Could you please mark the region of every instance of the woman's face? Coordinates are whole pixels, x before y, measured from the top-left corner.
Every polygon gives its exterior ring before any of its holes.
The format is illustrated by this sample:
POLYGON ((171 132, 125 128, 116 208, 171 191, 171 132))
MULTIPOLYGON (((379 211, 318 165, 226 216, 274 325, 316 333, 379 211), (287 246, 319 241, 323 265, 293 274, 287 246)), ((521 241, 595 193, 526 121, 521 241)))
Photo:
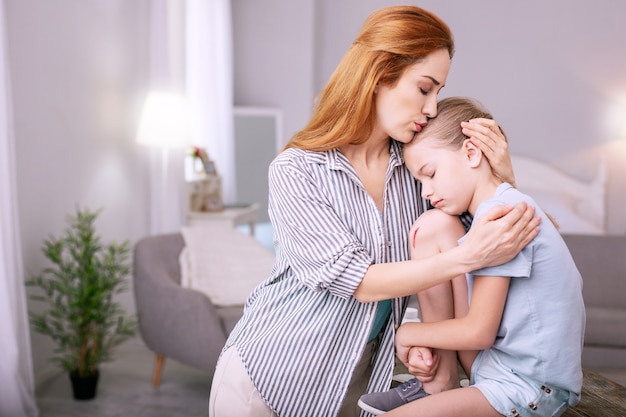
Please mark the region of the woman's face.
POLYGON ((377 86, 375 92, 376 107, 377 111, 374 135, 388 137, 403 143, 409 143, 417 133, 419 133, 426 124, 428 119, 437 116, 437 95, 445 84, 451 63, 448 51, 444 48, 430 53, 422 60, 408 67, 394 86, 384 85, 377 86))

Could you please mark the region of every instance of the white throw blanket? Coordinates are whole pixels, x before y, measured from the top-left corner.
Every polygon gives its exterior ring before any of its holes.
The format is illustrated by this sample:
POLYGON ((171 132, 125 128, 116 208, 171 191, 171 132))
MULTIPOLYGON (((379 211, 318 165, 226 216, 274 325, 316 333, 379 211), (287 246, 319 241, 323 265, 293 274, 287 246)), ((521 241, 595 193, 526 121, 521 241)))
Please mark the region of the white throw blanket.
POLYGON ((185 241, 185 246, 179 258, 181 270, 181 285, 205 293, 216 306, 226 306, 243 305, 254 287, 264 280, 269 277, 275 258, 274 254, 253 237, 235 229, 229 225, 216 222, 182 228, 181 232, 185 241))

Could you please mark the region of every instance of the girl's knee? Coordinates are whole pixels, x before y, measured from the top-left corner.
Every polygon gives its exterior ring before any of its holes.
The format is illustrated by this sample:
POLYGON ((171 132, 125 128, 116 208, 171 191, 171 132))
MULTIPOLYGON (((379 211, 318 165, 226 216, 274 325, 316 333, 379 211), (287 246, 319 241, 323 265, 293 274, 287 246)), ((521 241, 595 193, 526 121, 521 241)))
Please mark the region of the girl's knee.
POLYGON ((459 227, 463 227, 461 222, 458 216, 451 216, 440 210, 432 209, 425 212, 416 219, 411 228, 411 233, 414 234, 417 230, 420 234, 437 233, 442 233, 449 229, 453 231, 459 227))
POLYGON ((463 225, 458 217, 449 215, 440 210, 432 209, 423 213, 413 224, 409 233, 409 240, 412 249, 421 245, 436 246, 438 242, 446 242, 445 245, 449 247, 449 242, 458 240, 465 232, 463 225))

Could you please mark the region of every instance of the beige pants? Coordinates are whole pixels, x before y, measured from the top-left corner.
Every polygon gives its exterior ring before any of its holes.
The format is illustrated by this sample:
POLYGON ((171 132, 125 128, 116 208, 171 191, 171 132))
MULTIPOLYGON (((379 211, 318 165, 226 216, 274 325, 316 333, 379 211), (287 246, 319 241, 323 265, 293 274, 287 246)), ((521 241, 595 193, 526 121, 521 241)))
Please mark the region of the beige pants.
POLYGON ((275 413, 267 406, 254 386, 245 368, 235 347, 231 346, 223 354, 217 364, 212 383, 209 401, 209 417, 278 417, 275 413))
MULTIPOLYGON (((261 398, 253 384, 241 360, 236 348, 232 346, 226 350, 218 362, 214 375, 209 400, 209 417, 278 417, 261 398)), ((376 349, 377 341, 368 344, 360 361, 352 377, 345 400, 337 417, 358 417, 360 413, 357 402, 361 395, 365 393, 372 370, 372 358, 376 349)))

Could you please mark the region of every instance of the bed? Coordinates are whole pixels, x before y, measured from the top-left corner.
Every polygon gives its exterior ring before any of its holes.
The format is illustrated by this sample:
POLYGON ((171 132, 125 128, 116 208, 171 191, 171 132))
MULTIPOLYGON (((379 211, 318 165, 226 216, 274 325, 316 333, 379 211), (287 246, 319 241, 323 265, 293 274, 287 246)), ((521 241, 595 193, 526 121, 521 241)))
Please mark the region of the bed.
POLYGON ((512 161, 518 189, 532 197, 544 211, 554 218, 558 224, 561 234, 568 234, 601 235, 606 234, 606 193, 607 169, 604 161, 599 161, 594 177, 588 182, 577 179, 541 161, 524 156, 512 155, 512 161))

